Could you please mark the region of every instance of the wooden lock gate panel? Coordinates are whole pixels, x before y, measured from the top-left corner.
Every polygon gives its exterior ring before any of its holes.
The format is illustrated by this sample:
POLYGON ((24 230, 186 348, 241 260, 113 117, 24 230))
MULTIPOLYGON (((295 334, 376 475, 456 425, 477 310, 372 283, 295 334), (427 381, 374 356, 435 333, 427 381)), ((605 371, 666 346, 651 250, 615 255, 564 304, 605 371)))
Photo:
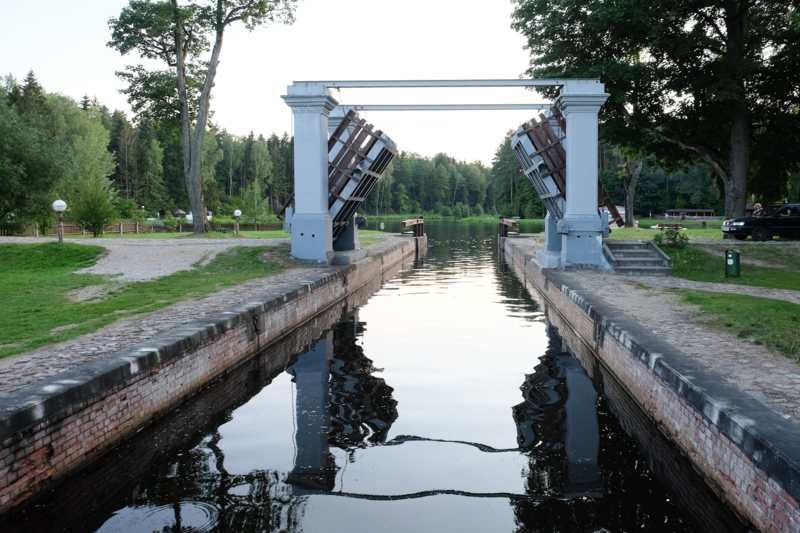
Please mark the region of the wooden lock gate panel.
MULTIPOLYGON (((557 221, 562 219, 564 215, 562 208, 563 203, 558 200, 566 198, 566 153, 562 143, 566 136, 566 120, 558 108, 553 105, 547 115, 543 113, 518 128, 516 135, 512 140, 512 148, 526 175, 544 203, 551 216, 557 221)), ((624 227, 624 220, 602 184, 598 181, 598 191, 613 220, 620 227, 624 227)))
MULTIPOLYGON (((352 220, 359 207, 380 179, 397 152, 395 143, 379 130, 375 130, 374 126, 357 117, 355 111, 351 109, 328 140, 329 163, 328 176, 329 211, 333 221, 332 238, 334 242, 352 220)), ((285 220, 286 207, 294 204, 294 193, 278 216, 281 220, 285 220)))

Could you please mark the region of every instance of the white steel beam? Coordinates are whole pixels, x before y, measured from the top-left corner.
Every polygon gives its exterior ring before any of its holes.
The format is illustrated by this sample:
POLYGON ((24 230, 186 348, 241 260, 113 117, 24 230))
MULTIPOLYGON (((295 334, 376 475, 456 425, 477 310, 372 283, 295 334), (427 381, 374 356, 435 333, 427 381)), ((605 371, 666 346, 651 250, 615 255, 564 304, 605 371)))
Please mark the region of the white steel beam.
POLYGON ((464 110, 474 111, 479 110, 516 110, 539 109, 548 109, 554 105, 551 103, 533 103, 531 104, 450 104, 444 105, 440 104, 424 105, 354 105, 348 104, 346 107, 355 109, 357 111, 441 111, 464 110))
MULTIPOLYGON (((507 79, 485 80, 361 80, 339 81, 294 81, 294 85, 320 85, 330 88, 419 88, 442 87, 522 87, 545 86, 562 86, 578 80, 574 78, 566 79, 507 79)), ((582 81, 600 81, 596 79, 579 80, 582 81)))

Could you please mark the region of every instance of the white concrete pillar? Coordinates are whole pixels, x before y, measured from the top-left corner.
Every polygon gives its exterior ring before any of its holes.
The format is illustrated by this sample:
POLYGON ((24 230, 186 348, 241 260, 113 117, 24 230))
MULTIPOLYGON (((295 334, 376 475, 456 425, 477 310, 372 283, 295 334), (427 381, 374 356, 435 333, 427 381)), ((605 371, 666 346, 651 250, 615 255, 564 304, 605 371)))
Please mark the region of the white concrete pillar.
POLYGON ((327 266, 333 257, 332 238, 332 221, 328 209, 328 115, 338 104, 326 87, 313 84, 301 84, 288 86, 287 95, 281 96, 292 109, 294 116, 295 205, 292 221, 292 255, 297 258, 327 266))
POLYGON ((599 109, 609 96, 600 82, 596 80, 573 80, 566 83, 556 103, 566 120, 567 128, 564 146, 566 153, 566 202, 564 219, 559 222, 557 230, 562 236, 561 264, 564 269, 581 268, 599 268, 602 251, 602 227, 598 212, 598 117, 599 109))

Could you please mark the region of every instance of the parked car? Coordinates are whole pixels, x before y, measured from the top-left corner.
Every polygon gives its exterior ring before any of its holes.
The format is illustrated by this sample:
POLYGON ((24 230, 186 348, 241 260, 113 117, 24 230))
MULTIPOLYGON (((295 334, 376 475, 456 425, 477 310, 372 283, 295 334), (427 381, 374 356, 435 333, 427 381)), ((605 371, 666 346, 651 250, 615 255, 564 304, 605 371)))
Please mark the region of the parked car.
POLYGON ((775 236, 800 238, 800 203, 780 205, 769 215, 761 217, 745 217, 725 221, 721 229, 726 234, 730 234, 739 240, 744 240, 750 235, 754 241, 770 240, 775 236))

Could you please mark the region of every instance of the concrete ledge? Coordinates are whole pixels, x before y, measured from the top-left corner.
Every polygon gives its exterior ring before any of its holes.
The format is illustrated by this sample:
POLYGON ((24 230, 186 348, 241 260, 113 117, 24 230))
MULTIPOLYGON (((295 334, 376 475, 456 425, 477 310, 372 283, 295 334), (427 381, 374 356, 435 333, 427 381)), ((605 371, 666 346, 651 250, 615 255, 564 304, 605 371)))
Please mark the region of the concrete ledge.
POLYGON ((220 312, 204 316, 196 321, 138 344, 72 369, 0 398, 0 512, 5 512, 81 465, 88 459, 180 402, 212 379, 284 336, 316 315, 402 262, 413 260, 418 254, 418 242, 402 240, 395 244, 369 253, 357 263, 324 269, 280 290, 264 293, 220 312))
POLYGON ((362 248, 358 250, 343 251, 339 252, 335 252, 332 262, 333 265, 344 265, 351 264, 367 256, 367 250, 362 248))
POLYGON ((573 330, 576 336, 591 349, 640 406, 695 465, 707 480, 730 505, 763 531, 800 531, 800 430, 750 396, 635 322, 620 316, 619 312, 563 273, 543 266, 519 250, 511 239, 505 239, 500 248, 505 251, 506 258, 573 330))

